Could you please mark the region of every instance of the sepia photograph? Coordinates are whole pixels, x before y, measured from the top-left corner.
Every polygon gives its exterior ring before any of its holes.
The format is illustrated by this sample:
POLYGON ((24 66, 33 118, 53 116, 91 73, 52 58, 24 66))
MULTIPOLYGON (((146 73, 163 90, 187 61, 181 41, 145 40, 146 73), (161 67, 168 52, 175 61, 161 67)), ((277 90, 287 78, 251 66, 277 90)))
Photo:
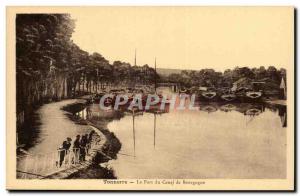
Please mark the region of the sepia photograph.
POLYGON ((7 7, 7 189, 58 190, 289 190, 294 190, 294 11, 294 7, 95 7, 7 7))

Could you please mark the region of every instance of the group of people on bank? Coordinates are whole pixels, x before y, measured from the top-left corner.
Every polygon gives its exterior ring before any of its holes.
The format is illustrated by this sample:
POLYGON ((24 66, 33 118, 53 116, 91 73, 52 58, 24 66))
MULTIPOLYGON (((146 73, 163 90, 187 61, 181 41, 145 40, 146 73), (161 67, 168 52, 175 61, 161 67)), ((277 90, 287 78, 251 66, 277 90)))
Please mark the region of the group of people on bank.
POLYGON ((72 164, 79 162, 82 162, 86 160, 86 156, 91 148, 91 144, 93 140, 93 135, 95 132, 93 129, 89 134, 79 135, 77 135, 72 146, 72 139, 69 137, 67 137, 65 141, 64 140, 61 146, 58 150, 59 156, 59 167, 61 167, 65 159, 66 155, 68 155, 70 152, 71 154, 71 145, 72 147, 72 151, 74 154, 71 161, 72 161, 72 164))

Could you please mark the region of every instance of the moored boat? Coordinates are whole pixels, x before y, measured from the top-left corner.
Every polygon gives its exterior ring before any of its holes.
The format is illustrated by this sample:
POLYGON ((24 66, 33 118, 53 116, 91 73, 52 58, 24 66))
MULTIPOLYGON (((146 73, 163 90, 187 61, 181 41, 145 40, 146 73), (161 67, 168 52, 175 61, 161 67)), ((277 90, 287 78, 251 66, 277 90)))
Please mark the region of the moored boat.
POLYGON ((200 92, 199 99, 201 101, 209 102, 211 101, 215 101, 217 97, 217 93, 214 91, 202 91, 204 92, 200 92))
POLYGON ((221 99, 224 101, 229 102, 237 100, 236 99, 236 95, 232 93, 227 93, 229 94, 225 94, 221 95, 221 99))
POLYGON ((201 105, 199 109, 202 111, 209 113, 216 112, 218 110, 217 107, 216 107, 213 105, 202 105, 202 107, 201 105))
POLYGON ((99 103, 101 98, 105 93, 97 93, 91 96, 91 102, 94 103, 99 103))
POLYGON ((188 89, 184 88, 181 88, 179 91, 179 96, 181 97, 187 95, 189 93, 188 89))
POLYGON ((245 115, 251 116, 255 116, 259 115, 262 111, 260 109, 256 108, 251 108, 245 111, 245 115))
POLYGON ((126 109, 125 114, 129 114, 135 116, 143 115, 144 111, 139 109, 138 107, 134 107, 132 108, 127 108, 127 111, 126 109))
POLYGON ((219 97, 219 96, 215 88, 213 87, 199 87, 198 96, 199 101, 208 102, 213 102, 218 101, 219 97))
POLYGON ((226 112, 232 111, 236 109, 237 107, 235 105, 231 104, 226 104, 221 106, 220 105, 220 110, 226 112))
POLYGON ((251 102, 256 101, 254 102, 260 101, 260 100, 262 96, 262 92, 260 91, 249 91, 245 93, 246 102, 247 101, 251 102))

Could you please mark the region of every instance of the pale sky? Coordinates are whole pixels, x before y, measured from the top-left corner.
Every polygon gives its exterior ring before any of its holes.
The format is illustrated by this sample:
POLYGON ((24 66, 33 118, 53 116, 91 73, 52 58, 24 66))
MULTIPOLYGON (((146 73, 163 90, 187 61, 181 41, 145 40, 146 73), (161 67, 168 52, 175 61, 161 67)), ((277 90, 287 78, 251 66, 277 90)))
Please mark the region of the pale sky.
POLYGON ((285 7, 270 8, 264 7, 252 7, 248 8, 238 7, 233 8, 225 7, 155 7, 95 7, 93 8, 77 8, 70 11, 72 18, 76 19, 76 27, 72 39, 84 50, 90 53, 98 52, 111 62, 118 60, 134 64, 134 51, 137 50, 137 65, 149 64, 154 67, 154 60, 156 56, 158 67, 167 68, 194 69, 198 70, 204 68, 213 68, 220 71, 237 66, 243 66, 256 67, 273 65, 278 68, 293 65, 293 9, 285 7))

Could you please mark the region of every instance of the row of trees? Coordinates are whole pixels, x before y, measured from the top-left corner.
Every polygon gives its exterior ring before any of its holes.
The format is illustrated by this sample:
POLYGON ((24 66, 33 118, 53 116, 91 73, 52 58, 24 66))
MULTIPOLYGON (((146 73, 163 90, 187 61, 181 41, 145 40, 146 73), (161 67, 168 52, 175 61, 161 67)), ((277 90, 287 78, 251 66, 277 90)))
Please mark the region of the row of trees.
POLYGON ((58 100, 75 96, 82 92, 97 90, 104 86, 111 85, 119 85, 124 84, 133 85, 136 83, 141 83, 146 84, 153 83, 155 70, 147 65, 141 66, 132 66, 128 63, 116 61, 111 64, 101 54, 97 53, 90 54, 80 49, 71 39, 76 24, 69 14, 18 14, 16 18, 16 57, 17 91, 17 111, 18 117, 23 121, 27 113, 32 111, 35 105, 54 100, 58 100))
POLYGON ((286 70, 282 68, 278 70, 273 66, 269 66, 267 69, 263 66, 257 68, 253 68, 251 69, 247 67, 237 67, 233 69, 228 69, 223 72, 218 72, 213 69, 203 69, 199 71, 189 70, 191 71, 185 70, 178 74, 173 73, 168 76, 163 78, 163 80, 171 82, 175 82, 180 83, 181 86, 189 87, 196 86, 202 86, 220 88, 228 87, 232 87, 232 84, 242 78, 248 78, 254 81, 267 81, 268 83, 272 83, 279 88, 282 77, 285 78, 286 76, 286 70))

